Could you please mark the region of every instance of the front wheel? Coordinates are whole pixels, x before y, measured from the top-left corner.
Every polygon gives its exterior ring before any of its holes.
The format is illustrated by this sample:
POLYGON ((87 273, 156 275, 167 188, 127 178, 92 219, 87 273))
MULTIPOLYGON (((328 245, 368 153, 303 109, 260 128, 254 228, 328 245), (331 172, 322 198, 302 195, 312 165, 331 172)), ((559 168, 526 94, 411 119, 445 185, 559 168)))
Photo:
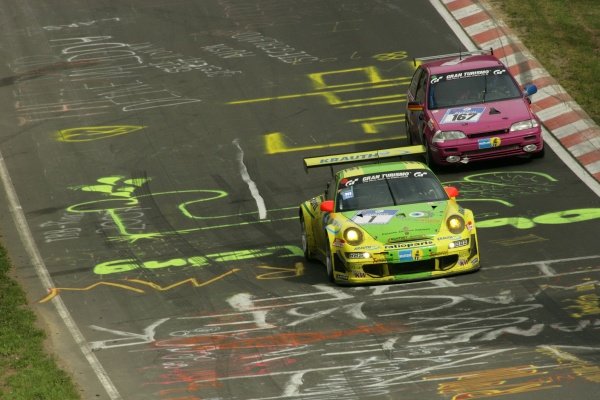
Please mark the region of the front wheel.
POLYGON ((539 159, 544 158, 545 154, 545 151, 546 147, 544 146, 541 151, 533 153, 531 156, 532 159, 539 159))
POLYGON ((424 137, 422 138, 423 146, 425 147, 425 151, 424 155, 425 163, 428 167, 432 168, 434 166, 434 162, 432 156, 431 157, 431 152, 429 144, 426 138, 424 137))
POLYGON ((330 282, 335 282, 334 277, 333 270, 334 272, 333 258, 329 244, 328 242, 326 245, 326 259, 325 261, 328 278, 330 282))

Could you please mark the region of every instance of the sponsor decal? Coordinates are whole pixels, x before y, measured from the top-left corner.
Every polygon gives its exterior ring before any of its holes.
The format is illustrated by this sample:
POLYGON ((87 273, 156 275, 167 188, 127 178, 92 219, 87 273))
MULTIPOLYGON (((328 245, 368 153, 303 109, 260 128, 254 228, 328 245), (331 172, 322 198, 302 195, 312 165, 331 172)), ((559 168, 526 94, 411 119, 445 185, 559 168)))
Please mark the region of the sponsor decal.
POLYGON ((400 250, 398 253, 399 260, 402 261, 412 261, 413 259, 413 257, 412 250, 400 250))
POLYGON ((342 274, 336 273, 335 275, 335 279, 337 280, 341 280, 346 281, 348 280, 348 276, 346 274, 342 274))
POLYGON ((476 265, 479 264, 479 259, 480 258, 476 257, 472 259, 471 262, 472 265, 476 265))
POLYGON ((479 120, 485 109, 485 107, 462 107, 458 108, 451 108, 447 110, 445 114, 442 118, 440 122, 442 124, 464 122, 476 122, 479 120))
POLYGON ((465 71, 456 73, 448 74, 445 76, 446 80, 450 80, 475 77, 483 76, 487 76, 492 72, 488 69, 484 69, 486 70, 479 70, 465 71))
POLYGON ((345 254, 348 259, 365 259, 364 255, 363 254, 365 253, 354 252, 350 252, 345 254))
POLYGON ((420 211, 410 212, 409 215, 410 217, 419 218, 423 217, 428 216, 428 214, 424 212, 420 211))
POLYGON ((366 278, 367 276, 364 272, 360 271, 354 271, 353 274, 356 278, 366 278))
POLYGON ((357 182, 359 178, 349 179, 345 178, 340 181, 340 186, 344 186, 349 187, 347 186, 352 186, 357 182))
POLYGON ((461 236, 459 235, 453 235, 451 236, 444 236, 436 238, 438 241, 453 240, 457 240, 461 238, 461 236))
POLYGON ((319 160, 320 164, 342 163, 344 162, 362 160, 366 160, 374 158, 378 158, 379 153, 377 151, 369 153, 363 154, 351 155, 336 157, 325 157, 319 160))
POLYGON ((367 175, 362 177, 362 183, 365 183, 387 179, 405 178, 410 177, 411 173, 410 171, 405 171, 407 172, 393 172, 370 175, 367 175))
POLYGON ((336 238, 335 240, 334 238, 333 244, 332 242, 333 247, 337 247, 340 248, 344 246, 344 241, 338 238, 336 238))
POLYGON ((478 148, 480 149, 484 149, 498 147, 501 145, 501 138, 497 137, 490 137, 492 138, 488 138, 480 139, 478 141, 478 148))
POLYGON ((424 247, 433 245, 433 241, 429 240, 424 240, 422 241, 406 242, 394 244, 385 245, 384 248, 387 250, 404 249, 409 248, 420 247, 424 247))
POLYGON ((314 212, 319 206, 318 199, 316 198, 312 198, 310 201, 311 206, 314 212))
POLYGON ((358 251, 365 250, 372 250, 380 248, 378 247, 380 246, 372 245, 368 245, 364 246, 360 246, 353 248, 358 251))
POLYGON ((469 243, 469 239, 460 239, 462 240, 458 240, 451 243, 453 246, 453 248, 462 247, 467 246, 469 243))
POLYGON ((354 198, 353 188, 352 186, 349 188, 341 190, 341 194, 342 200, 346 200, 354 198))

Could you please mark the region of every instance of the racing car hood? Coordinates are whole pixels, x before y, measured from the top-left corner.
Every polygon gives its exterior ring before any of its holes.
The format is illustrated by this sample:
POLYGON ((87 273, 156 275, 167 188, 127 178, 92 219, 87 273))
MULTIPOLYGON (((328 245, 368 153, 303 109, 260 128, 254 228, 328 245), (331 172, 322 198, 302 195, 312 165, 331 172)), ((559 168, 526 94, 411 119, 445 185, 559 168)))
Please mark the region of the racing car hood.
POLYGON ((448 201, 437 201, 435 202, 430 202, 363 210, 344 212, 343 215, 357 225, 374 239, 384 244, 410 240, 428 237, 433 237, 437 235, 445 218, 448 207, 448 201))
POLYGON ((437 128, 434 131, 438 129, 444 131, 458 130, 463 132, 468 136, 471 134, 485 132, 492 132, 509 129, 513 123, 531 119, 534 118, 525 99, 521 98, 471 105, 432 110, 429 111, 430 118, 434 121, 437 128))

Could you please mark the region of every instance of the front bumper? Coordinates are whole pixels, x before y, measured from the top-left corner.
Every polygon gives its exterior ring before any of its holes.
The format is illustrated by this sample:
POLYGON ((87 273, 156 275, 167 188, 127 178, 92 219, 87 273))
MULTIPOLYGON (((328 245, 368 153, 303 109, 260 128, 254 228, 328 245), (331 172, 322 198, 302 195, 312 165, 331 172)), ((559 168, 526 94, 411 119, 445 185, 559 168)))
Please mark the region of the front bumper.
POLYGON ((469 245, 463 248, 454 250, 425 247, 399 250, 388 250, 384 252, 373 253, 370 258, 362 260, 346 257, 344 252, 340 251, 336 252, 336 267, 334 271, 334 279, 337 283, 348 284, 390 283, 400 281, 410 281, 423 280, 475 271, 480 267, 477 239, 476 235, 471 235, 469 245))
POLYGON ((442 143, 433 143, 430 147, 430 156, 436 164, 443 165, 448 165, 458 163, 465 163, 507 157, 529 155, 542 151, 544 145, 542 139, 541 130, 536 128, 515 133, 508 133, 503 135, 493 136, 471 136, 470 138, 453 141, 449 141, 442 143), (534 147, 535 145, 535 151, 526 151, 525 149, 534 147), (449 158, 457 161, 449 162, 449 158))

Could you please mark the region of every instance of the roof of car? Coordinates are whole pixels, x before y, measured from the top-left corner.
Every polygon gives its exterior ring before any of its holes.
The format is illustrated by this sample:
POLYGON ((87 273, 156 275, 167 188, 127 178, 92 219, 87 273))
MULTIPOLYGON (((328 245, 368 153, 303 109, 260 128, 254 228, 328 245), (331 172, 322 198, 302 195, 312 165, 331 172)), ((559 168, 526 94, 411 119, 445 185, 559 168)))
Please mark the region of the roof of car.
POLYGON ((341 170, 338 173, 339 178, 344 178, 379 173, 411 170, 430 170, 425 164, 415 161, 398 161, 394 162, 378 163, 361 165, 341 170))
POLYGON ((439 74, 483 68, 505 67, 505 65, 493 55, 473 55, 469 56, 454 56, 446 58, 432 60, 427 62, 423 62, 422 66, 427 69, 433 74, 439 74))

